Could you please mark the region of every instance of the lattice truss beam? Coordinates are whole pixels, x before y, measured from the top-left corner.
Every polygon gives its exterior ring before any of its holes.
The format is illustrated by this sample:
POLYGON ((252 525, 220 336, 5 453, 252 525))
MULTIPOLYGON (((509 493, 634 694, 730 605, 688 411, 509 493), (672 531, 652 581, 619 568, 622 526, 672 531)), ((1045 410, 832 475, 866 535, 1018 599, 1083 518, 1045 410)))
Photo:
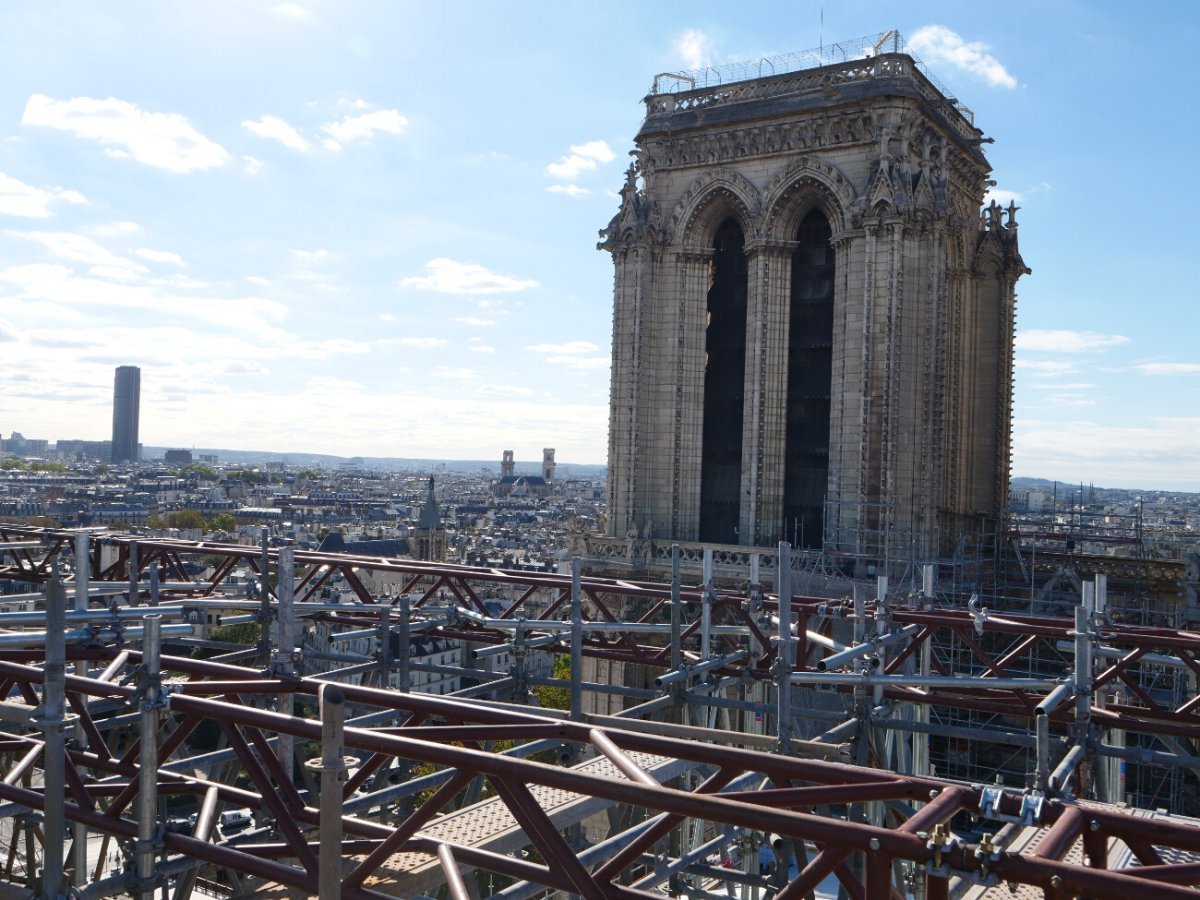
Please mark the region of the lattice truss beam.
POLYGON ((1146 761, 1198 767, 1200 634, 1109 623, 1095 597, 1083 599, 1074 621, 933 608, 927 598, 831 600, 795 597, 789 605, 757 589, 731 591, 296 552, 294 590, 268 587, 267 608, 375 633, 382 653, 389 634, 419 625, 447 637, 634 663, 658 672, 663 694, 643 706, 659 711, 720 702, 720 684, 763 685, 758 701, 742 700, 742 711, 773 723, 777 733, 735 739, 694 728, 698 741, 670 737, 670 726, 583 716, 575 698, 568 718, 496 704, 403 693, 353 683, 337 685, 349 719, 330 758, 354 757, 351 772, 326 764, 319 778, 337 780, 339 804, 317 801, 321 788, 298 748, 332 741, 318 714, 327 678, 305 678, 268 663, 258 670, 129 647, 131 611, 186 621, 189 610, 244 604, 221 595, 222 582, 240 562, 266 576, 278 552, 214 544, 116 539, 115 561, 102 568, 101 537, 82 544, 74 533, 0 527, 0 574, 37 583, 50 581, 59 556, 88 556, 92 584, 109 605, 79 612, 91 625, 73 631, 63 664, 77 665, 56 689, 49 657, 52 633, 0 632, 0 814, 12 820, 5 878, 35 870, 38 840, 49 860, 55 821, 134 845, 137 868, 88 887, 91 896, 147 889, 205 866, 324 896, 321 864, 334 833, 344 896, 412 896, 430 884, 448 884, 453 897, 469 895, 459 868, 501 879, 504 897, 533 896, 522 884, 594 897, 657 896, 682 884, 726 882, 792 899, 833 878, 853 897, 890 897, 919 883, 935 899, 960 882, 1029 884, 1056 896, 1115 897, 1152 888, 1166 896, 1192 896, 1200 877, 1200 827, 1188 820, 1153 821, 1088 801, 1101 758, 1126 758, 1113 733, 1149 734, 1170 752, 1137 749, 1146 761), (912 709, 959 709, 1034 725, 1037 763, 1031 790, 1006 790, 887 770, 904 762, 882 730, 937 732, 898 713, 912 709), (787 741, 796 709, 785 697, 795 684, 842 694, 852 715, 814 741, 787 741), (999 828, 1040 828, 1046 831, 1033 852, 1012 852, 986 833, 972 842, 952 820, 967 813, 999 828), (511 824, 506 838, 475 839, 454 831, 456 808, 490 802, 511 824), (146 825, 156 803, 189 796, 200 811, 190 835, 146 825), (332 612, 315 598, 335 570, 363 601, 332 612), (401 573, 405 590, 384 601, 371 596, 360 575, 368 571, 401 573), (221 810, 255 809, 256 828, 227 839, 213 825, 221 810), (573 837, 583 819, 607 811, 609 826, 591 851, 573 837), (200 727, 218 730, 223 750, 192 756, 188 739, 200 727), (202 555, 224 559, 205 583, 189 580, 185 562, 202 555), (732 849, 742 871, 713 869, 711 855, 732 849), (818 752, 880 767, 795 757, 818 752), (775 862, 760 869, 758 845, 766 841, 775 862), (167 576, 147 583, 137 577, 150 567, 167 576), (130 611, 153 593, 158 608, 130 611), (572 798, 555 807, 542 790, 572 798), (125 604, 111 599, 120 584, 128 588, 125 604))
MULTIPOLYGON (((1200 827, 1147 822, 1115 810, 1062 799, 1044 801, 1036 822, 1049 828, 1034 855, 1012 855, 951 837, 950 821, 961 812, 1014 822, 1030 814, 1020 792, 985 793, 985 789, 827 761, 795 758, 580 723, 449 699, 346 685, 337 687, 357 717, 382 713, 397 726, 344 728, 343 749, 362 763, 339 790, 347 805, 369 778, 381 772, 429 770, 422 782, 381 789, 359 803, 363 810, 390 807, 392 824, 340 810, 343 897, 405 896, 405 879, 426 863, 458 865, 587 897, 652 897, 659 883, 646 859, 679 862, 659 850, 662 839, 688 820, 703 821, 712 833, 768 834, 779 843, 790 841, 802 857, 793 878, 779 885, 778 897, 802 897, 831 874, 855 897, 891 897, 894 869, 908 863, 927 874, 930 895, 944 897, 949 877, 1034 885, 1067 896, 1119 897, 1152 889, 1164 897, 1195 896, 1185 885, 1197 879, 1197 864, 1167 865, 1164 849, 1200 851, 1200 827), (475 778, 494 792, 537 853, 503 855, 429 831, 475 778), (605 861, 588 865, 532 794, 539 785, 644 811, 644 818, 608 836, 605 861), (620 775, 613 777, 483 749, 501 741, 554 747, 609 760, 620 775), (692 789, 658 782, 646 769, 660 760, 674 760, 694 775, 692 789), (1142 866, 1113 872, 1105 867, 1114 843, 1125 843, 1142 866), (878 825, 830 811, 871 807, 878 807, 878 825), (1088 867, 1063 861, 1076 844, 1081 844, 1088 867)), ((265 826, 237 841, 163 832, 161 871, 178 872, 182 860, 205 863, 316 894, 320 835, 327 826, 311 794, 289 777, 277 754, 278 736, 321 742, 322 723, 261 708, 284 691, 315 705, 323 681, 250 678, 242 667, 167 656, 160 661, 169 691, 158 715, 156 794, 161 797, 192 796, 217 807, 254 808, 265 826), (205 721, 217 723, 241 777, 232 782, 196 773, 212 764, 179 756, 187 736, 205 721)), ((66 698, 86 738, 66 751, 66 819, 120 840, 136 839, 141 739, 120 726, 139 692, 138 685, 114 683, 143 662, 138 652, 111 649, 81 654, 102 677, 65 677, 66 698)), ((0 734, 3 769, 0 798, 13 806, 44 813, 45 791, 27 776, 42 763, 43 742, 33 733, 11 728, 0 734)), ((41 707, 45 678, 41 667, 0 661, 0 688, 32 709, 41 707)))

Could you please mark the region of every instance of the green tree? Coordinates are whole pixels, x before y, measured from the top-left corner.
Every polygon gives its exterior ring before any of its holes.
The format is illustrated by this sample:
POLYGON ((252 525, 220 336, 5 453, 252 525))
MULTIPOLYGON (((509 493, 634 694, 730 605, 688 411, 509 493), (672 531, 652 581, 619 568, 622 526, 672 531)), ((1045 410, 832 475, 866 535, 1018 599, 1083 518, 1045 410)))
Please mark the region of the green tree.
POLYGON ((27 467, 23 460, 12 458, 0 460, 0 470, 9 471, 13 471, 17 470, 24 471, 27 467))
POLYGON ((195 510, 177 510, 169 513, 160 520, 164 525, 158 526, 176 529, 205 529, 205 521, 203 515, 195 510))
MULTIPOLYGON (((236 644, 248 646, 256 646, 262 634, 262 625, 256 622, 245 622, 235 624, 218 626, 209 632, 208 640, 228 644, 236 644)), ((191 654, 195 658, 208 658, 226 652, 226 648, 214 647, 194 647, 191 654)))
POLYGON ((36 460, 30 466, 30 470, 36 472, 50 472, 61 473, 67 471, 67 466, 61 463, 43 460, 36 460))
MULTIPOLYGON (((533 687, 532 691, 540 706, 547 709, 570 710, 570 689, 566 687, 538 685, 533 687)), ((551 677, 569 681, 571 674, 570 656, 560 655, 555 658, 551 677)))
POLYGON ((227 478, 235 480, 240 480, 252 484, 267 484, 270 480, 268 473, 255 468, 233 470, 227 473, 227 478))
POLYGON ((223 512, 211 518, 208 522, 208 530, 216 530, 228 532, 233 531, 236 525, 236 521, 233 515, 227 512, 223 512))
POLYGON ((176 471, 175 475, 182 476, 191 473, 195 473, 199 479, 206 480, 217 480, 217 473, 208 465, 194 462, 179 467, 176 471))

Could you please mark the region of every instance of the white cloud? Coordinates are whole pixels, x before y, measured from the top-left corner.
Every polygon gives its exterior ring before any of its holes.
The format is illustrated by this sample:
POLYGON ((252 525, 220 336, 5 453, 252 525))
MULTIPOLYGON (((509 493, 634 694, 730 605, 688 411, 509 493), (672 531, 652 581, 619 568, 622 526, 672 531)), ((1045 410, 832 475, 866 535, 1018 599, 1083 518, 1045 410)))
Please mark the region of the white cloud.
POLYGON ((580 145, 574 145, 569 148, 569 154, 562 157, 558 162, 549 164, 545 171, 545 176, 573 182, 582 172, 596 169, 598 163, 609 163, 615 158, 615 154, 604 140, 593 140, 580 145))
POLYGON ((1046 391, 1057 391, 1061 392, 1089 390, 1097 388, 1094 383, 1086 383, 1082 382, 1074 383, 1044 382, 1040 382, 1029 385, 1034 389, 1046 391))
POLYGON ((108 238, 132 236, 141 232, 141 227, 136 223, 129 221, 118 221, 90 226, 85 230, 98 237, 108 238))
POLYGON ((1014 471, 1038 475, 1121 485, 1127 487, 1148 487, 1153 484, 1178 490, 1200 490, 1200 417, 1153 418, 1144 424, 1113 424, 1108 422, 1072 421, 1056 417, 1048 420, 1015 420, 1014 425, 1014 471))
POLYGON ((135 256, 155 262, 163 263, 180 266, 185 265, 184 261, 176 252, 156 250, 145 248, 139 248, 133 251, 135 256))
POLYGON ((597 345, 588 341, 571 341, 559 344, 540 344, 528 346, 526 349, 536 353, 563 355, 592 353, 600 349, 597 345))
POLYGON ((692 69, 698 69, 709 65, 712 48, 711 39, 703 32, 697 29, 688 29, 675 40, 673 48, 681 59, 685 67, 692 69))
POLYGON ((331 254, 325 249, 320 248, 311 251, 300 249, 294 249, 290 251, 295 260, 305 265, 317 264, 326 262, 331 258, 331 254))
POLYGON ((425 264, 429 275, 408 277, 400 281, 399 286, 452 294, 484 294, 516 292, 539 286, 537 281, 492 272, 477 264, 459 262, 445 258, 436 258, 425 264))
POLYGON ((133 159, 144 164, 176 173, 186 173, 224 165, 231 157, 226 150, 197 131, 184 116, 174 113, 155 113, 142 110, 132 103, 114 98, 100 99, 77 97, 62 102, 40 94, 33 94, 28 101, 22 117, 22 124, 57 129, 102 144, 110 156, 133 159))
POLYGON ((1074 371, 1074 365, 1071 361, 1059 360, 1033 360, 1017 359, 1014 366, 1018 369, 1026 370, 1036 375, 1055 375, 1064 374, 1074 371))
POLYGON ((989 46, 980 42, 968 42, 951 29, 941 25, 928 25, 917 30, 909 41, 909 45, 926 63, 935 66, 942 64, 949 65, 981 78, 993 86, 1015 88, 1019 83, 995 57, 988 52, 989 46))
POLYGON ((0 214, 5 215, 35 218, 46 218, 51 216, 50 204, 56 202, 66 202, 76 204, 86 203, 86 199, 78 192, 57 187, 49 188, 38 188, 0 172, 0 214))
POLYGON ((245 164, 244 169, 245 173, 252 176, 258 174, 265 165, 262 161, 250 155, 243 155, 242 158, 245 164))
POLYGON ((221 371, 226 374, 245 375, 264 375, 269 374, 269 371, 264 365, 254 359, 239 360, 229 360, 222 364, 221 371))
POLYGON ((994 202, 1002 206, 1008 206, 1010 202, 1022 202, 1024 199, 1023 195, 1015 191, 993 188, 986 193, 983 199, 983 204, 987 206, 994 202))
POLYGON ((151 281, 173 288, 179 288, 191 290, 211 287, 209 282, 178 273, 174 273, 166 276, 153 279, 151 281))
POLYGON ((251 284, 261 287, 269 287, 273 284, 270 280, 262 276, 253 275, 245 277, 245 281, 251 284))
POLYGON ((1122 335, 1110 335, 1087 331, 1057 330, 1029 330, 1018 332, 1015 343, 1018 350, 1075 353, 1097 352, 1128 343, 1131 339, 1122 335))
POLYGON ((496 324, 495 320, 480 317, 464 316, 454 319, 458 323, 472 327, 486 327, 496 324))
POLYGON ((295 3, 286 2, 277 5, 272 8, 272 12, 282 17, 300 21, 309 20, 312 16, 311 11, 295 3))
POLYGON ((434 372, 436 378, 440 378, 463 381, 474 380, 478 377, 477 373, 471 369, 440 366, 434 372))
POLYGON ((384 109, 357 115, 349 115, 339 121, 326 123, 321 130, 331 136, 323 141, 323 145, 330 150, 339 150, 343 144, 358 140, 368 140, 377 132, 396 134, 402 133, 408 124, 407 118, 394 109, 384 109))
POLYGON ((1200 363, 1142 363, 1133 366, 1134 369, 1146 375, 1200 374, 1200 363))
POLYGON ((589 189, 584 188, 574 184, 560 185, 555 184, 546 188, 547 192, 558 193, 573 197, 588 195, 591 193, 589 189))
POLYGON ((1080 394, 1065 393, 1061 394, 1051 395, 1046 398, 1046 402, 1051 406, 1068 407, 1075 407, 1079 408, 1097 406, 1097 401, 1080 394))
POLYGON ((111 252, 86 236, 67 232, 10 232, 4 232, 9 236, 38 243, 47 249, 55 257, 93 267, 91 273, 97 276, 125 281, 134 280, 147 271, 146 267, 111 252))
POLYGON ((526 349, 535 353, 546 354, 546 363, 552 365, 578 370, 600 369, 610 366, 612 360, 606 355, 595 355, 600 349, 598 345, 588 341, 577 340, 556 344, 544 344, 530 345, 526 349))
POLYGON ((446 339, 433 337, 403 337, 395 340, 394 343, 404 346, 428 349, 439 348, 445 346, 449 343, 446 339))
POLYGON ((606 368, 610 366, 612 360, 607 356, 550 356, 545 360, 548 364, 561 366, 572 369, 583 370, 606 368))
POLYGON ((308 152, 311 148, 309 141, 302 136, 296 128, 281 118, 273 115, 264 115, 258 120, 244 120, 241 124, 257 136, 276 141, 288 148, 302 152, 308 152))
POLYGON ((214 334, 228 338, 228 322, 236 320, 242 333, 255 340, 254 347, 276 346, 282 352, 292 353, 293 336, 273 325, 286 314, 286 308, 280 303, 252 296, 232 297, 181 297, 162 293, 161 286, 147 279, 136 280, 142 267, 114 255, 94 244, 86 245, 63 241, 63 257, 96 263, 86 276, 80 276, 63 264, 32 263, 0 269, 0 281, 13 285, 21 302, 21 311, 27 317, 35 315, 39 304, 52 311, 55 319, 73 315, 79 310, 137 309, 158 315, 179 314, 191 324, 200 321, 216 326, 214 334), (126 283, 115 283, 97 276, 112 274, 108 270, 127 275, 126 283))
POLYGON ((484 353, 496 353, 495 348, 482 344, 472 344, 467 348, 469 352, 484 353))
POLYGON ((370 344, 366 342, 340 338, 333 338, 321 341, 297 341, 293 352, 302 357, 306 356, 321 359, 346 355, 362 355, 370 352, 370 344))

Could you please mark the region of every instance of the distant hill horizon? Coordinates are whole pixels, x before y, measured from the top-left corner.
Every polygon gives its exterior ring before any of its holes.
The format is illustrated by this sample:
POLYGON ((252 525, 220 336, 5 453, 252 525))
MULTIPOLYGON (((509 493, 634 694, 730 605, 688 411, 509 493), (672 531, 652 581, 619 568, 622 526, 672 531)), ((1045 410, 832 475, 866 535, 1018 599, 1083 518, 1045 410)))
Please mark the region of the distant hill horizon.
MULTIPOLYGON (((221 464, 246 464, 261 465, 271 462, 283 462, 291 466, 333 469, 349 465, 358 465, 367 469, 403 472, 407 471, 428 473, 440 470, 465 474, 478 474, 482 468, 499 473, 500 465, 498 460, 427 459, 402 457, 348 456, 300 452, 240 450, 225 448, 198 448, 188 448, 196 461, 202 455, 215 455, 221 464)), ((556 470, 561 477, 584 477, 591 478, 606 475, 606 464, 575 463, 556 459, 556 470)), ((514 468, 518 474, 541 474, 541 459, 517 461, 514 468)), ((143 445, 142 451, 143 462, 161 459, 166 450, 180 448, 143 445)))
MULTIPOLYGON (((1071 492, 1080 490, 1080 482, 1075 482, 1026 476, 1017 476, 1010 479, 1010 487, 1014 490, 1041 490, 1049 492, 1056 491, 1066 497, 1071 492)), ((1112 487, 1084 482, 1082 486, 1085 491, 1095 491, 1098 495, 1109 492, 1139 492, 1158 494, 1169 494, 1194 495, 1195 492, 1177 489, 1130 486, 1112 487)))
MULTIPOLYGON (((482 469, 499 474, 500 462, 495 459, 438 459, 402 457, 353 456, 300 452, 242 450, 226 448, 189 448, 195 460, 201 455, 215 455, 222 464, 244 464, 261 465, 271 462, 284 462, 291 466, 333 469, 349 465, 358 465, 364 468, 385 471, 431 473, 439 470, 464 474, 478 474, 482 469)), ((1015 476, 1009 481, 1013 490, 1057 490, 1065 495, 1071 491, 1079 489, 1079 483, 1032 476, 1015 476)), ((607 476, 607 464, 581 463, 555 460, 560 477, 575 478, 594 478, 607 476)), ((1084 483, 1084 489, 1098 492, 1119 491, 1140 491, 1164 494, 1193 494, 1185 490, 1131 486, 1116 487, 1084 483)), ((515 471, 519 474, 540 474, 540 459, 515 462, 515 471)), ((143 446, 143 458, 146 462, 161 459, 166 450, 180 448, 159 446, 143 446)))

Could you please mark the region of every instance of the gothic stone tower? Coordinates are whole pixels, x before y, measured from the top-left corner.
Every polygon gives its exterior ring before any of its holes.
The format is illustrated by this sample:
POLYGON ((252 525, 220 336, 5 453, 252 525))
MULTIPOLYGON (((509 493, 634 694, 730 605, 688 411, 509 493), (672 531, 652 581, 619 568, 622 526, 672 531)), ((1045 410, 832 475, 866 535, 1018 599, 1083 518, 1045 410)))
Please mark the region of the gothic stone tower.
POLYGON ((625 535, 633 527, 662 539, 762 547, 784 539, 800 546, 866 552, 864 534, 888 534, 892 546, 927 555, 952 544, 958 534, 988 527, 1007 503, 1015 284, 1027 270, 1017 250, 1016 207, 981 209, 990 169, 970 113, 941 92, 908 54, 896 52, 707 88, 651 93, 618 212, 601 236, 616 265, 609 442, 609 535, 625 535))

